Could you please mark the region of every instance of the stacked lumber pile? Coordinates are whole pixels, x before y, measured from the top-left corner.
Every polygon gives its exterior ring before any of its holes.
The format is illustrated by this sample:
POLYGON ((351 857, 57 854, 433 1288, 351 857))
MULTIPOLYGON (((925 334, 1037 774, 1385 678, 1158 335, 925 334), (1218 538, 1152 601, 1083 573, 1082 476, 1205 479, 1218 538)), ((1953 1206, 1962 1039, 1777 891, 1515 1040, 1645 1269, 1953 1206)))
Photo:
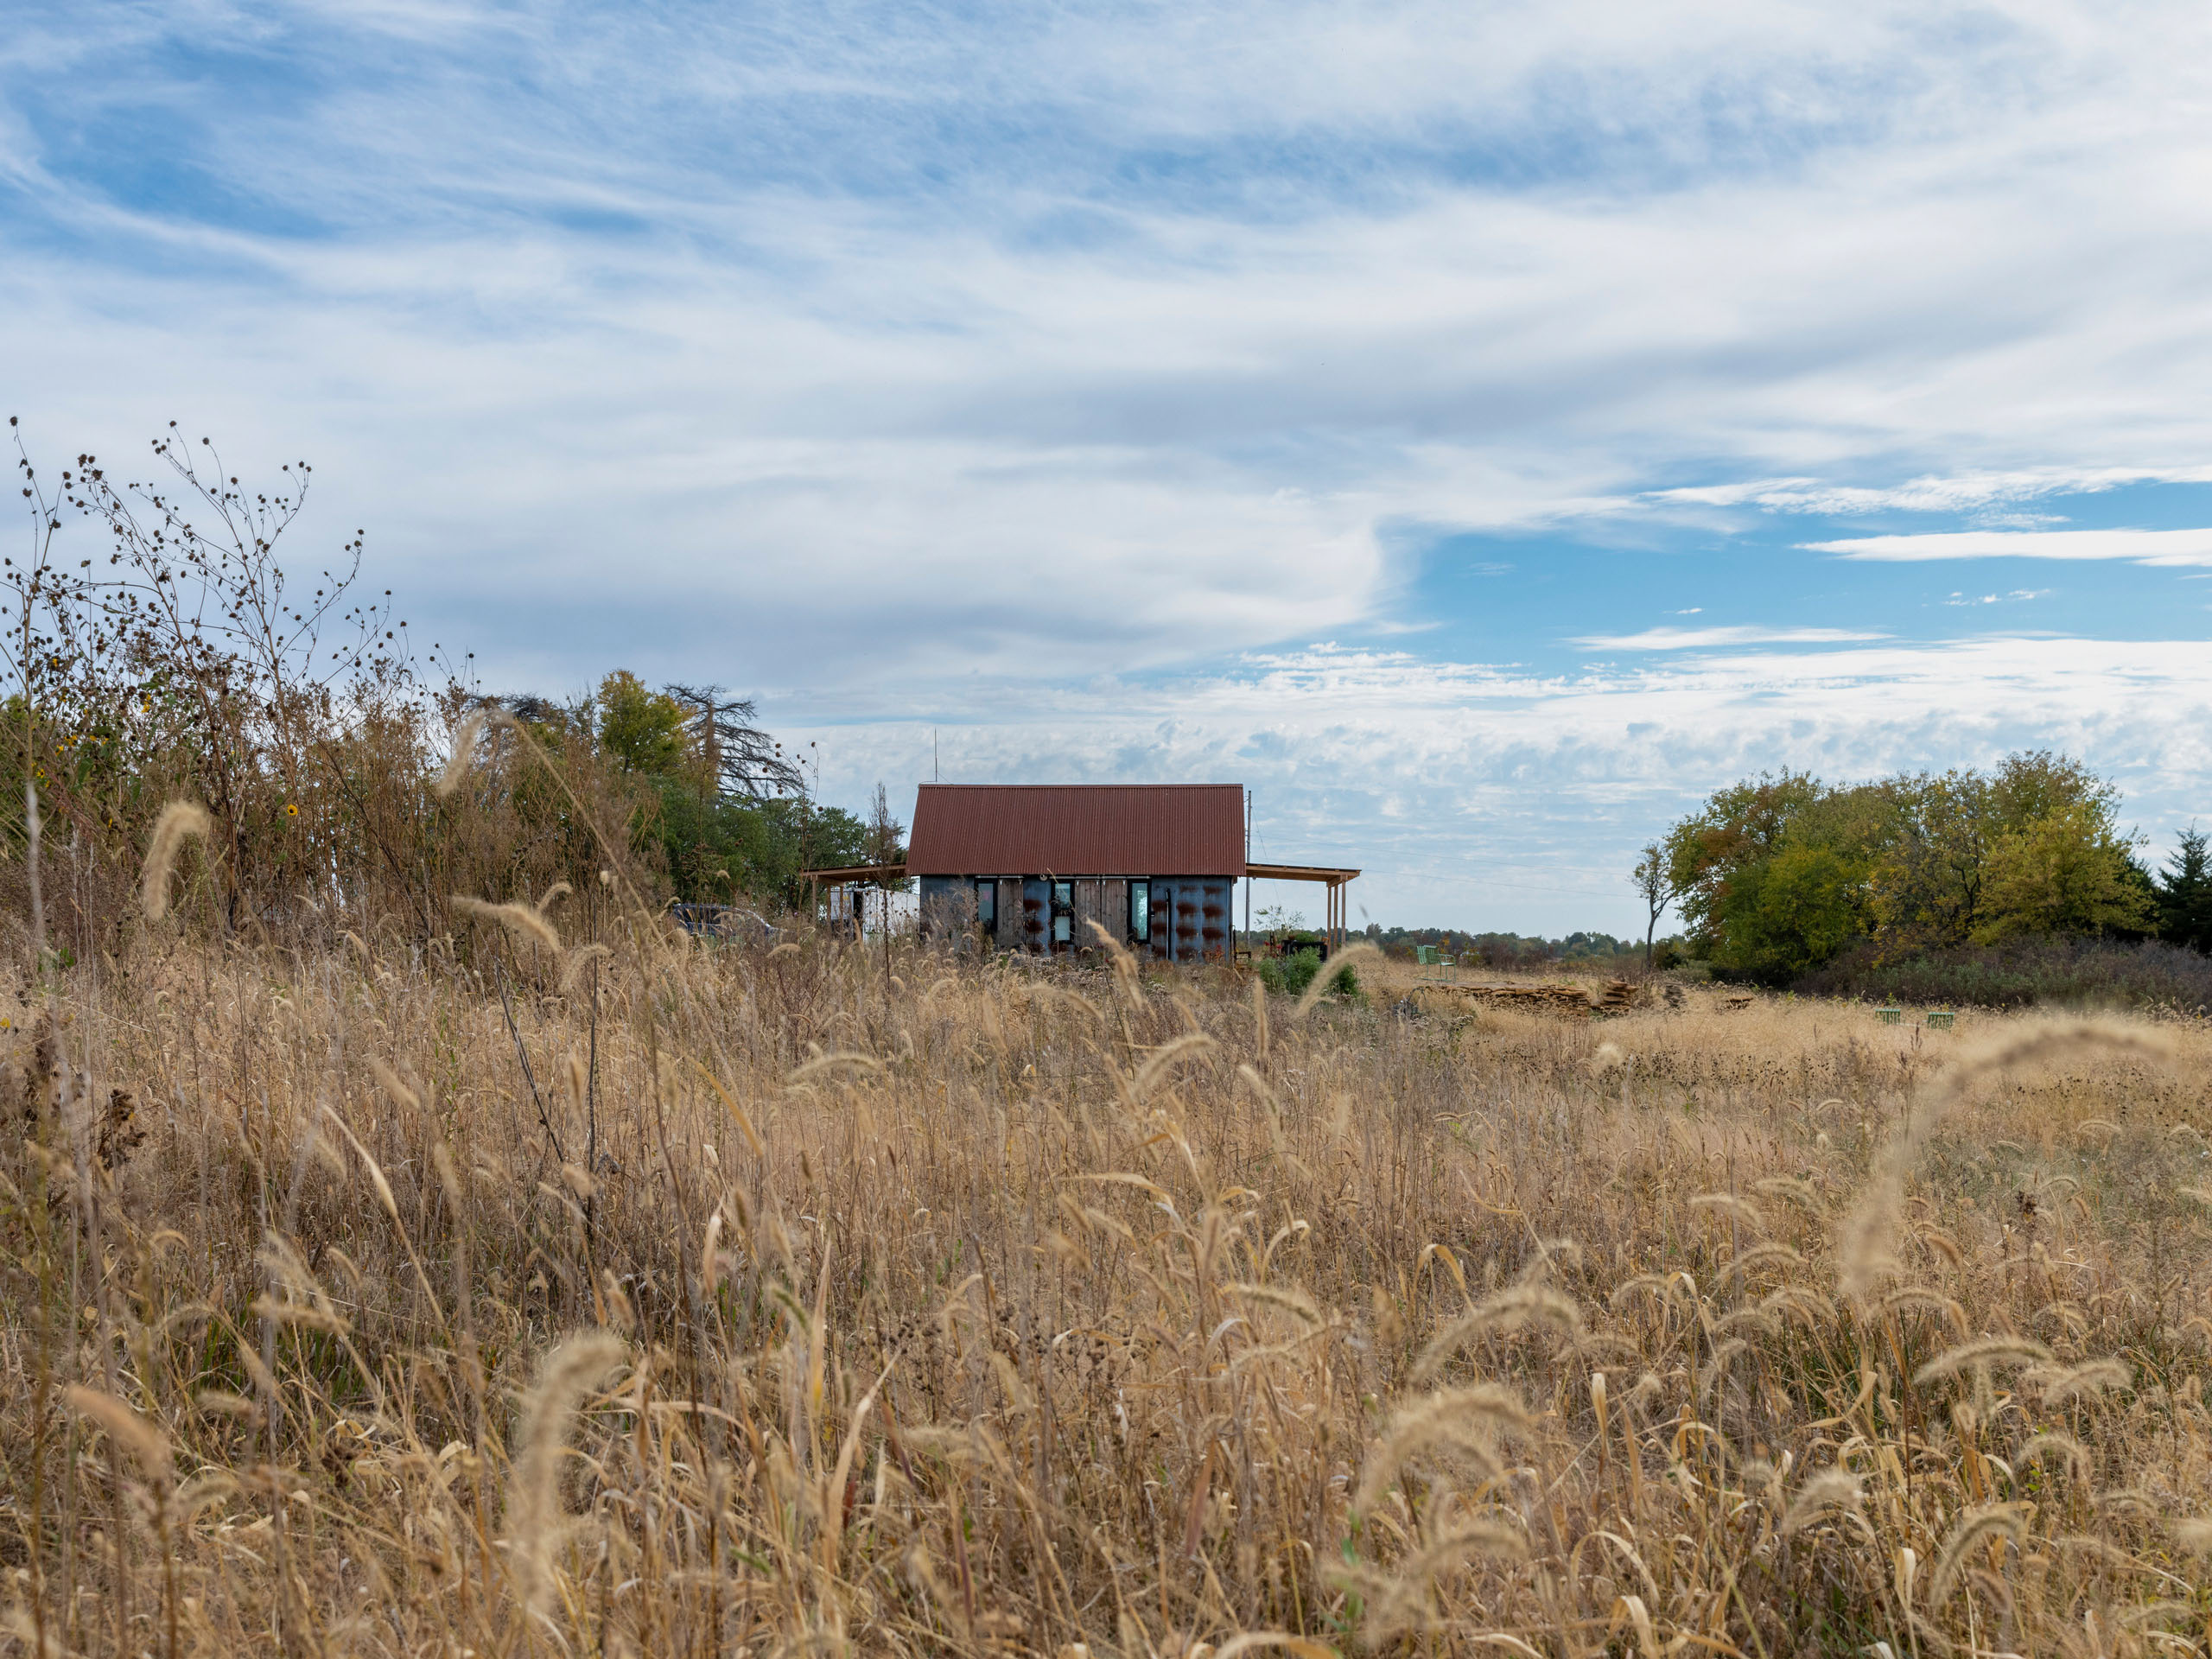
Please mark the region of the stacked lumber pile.
POLYGON ((1476 1001, 1499 1007, 1586 1016, 1593 1012, 1593 1005, 1580 987, 1565 983, 1541 983, 1529 985, 1457 985, 1444 988, 1476 1001))
POLYGON ((1630 1011, 1643 995, 1631 982, 1618 979, 1608 982, 1594 1001, 1581 987, 1569 983, 1440 985, 1435 987, 1487 1005, 1581 1017, 1617 1014, 1630 1011))

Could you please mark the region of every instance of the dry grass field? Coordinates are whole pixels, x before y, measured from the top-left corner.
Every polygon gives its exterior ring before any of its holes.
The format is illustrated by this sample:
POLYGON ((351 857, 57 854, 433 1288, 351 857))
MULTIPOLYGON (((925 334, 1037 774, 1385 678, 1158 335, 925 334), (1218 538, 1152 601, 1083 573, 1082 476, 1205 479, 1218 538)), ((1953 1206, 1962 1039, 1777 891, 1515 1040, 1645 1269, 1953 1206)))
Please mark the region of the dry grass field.
POLYGON ((2212 1612, 2212 1429, 2202 1382, 2212 1358, 2212 1034, 2199 1026, 1963 1017, 1954 1033, 1880 1026, 1861 1007, 1764 1000, 1732 1012, 1707 991, 1602 1021, 1459 1007, 1376 977, 1367 1004, 1269 1002, 1243 979, 962 962, 908 943, 708 948, 612 923, 563 950, 486 918, 466 960, 336 932, 327 949, 220 949, 146 936, 47 983, 10 983, 0 1189, 0 1652, 511 1655, 940 1652, 1230 1658, 1252 1648, 1476 1655, 2204 1654, 2212 1612))

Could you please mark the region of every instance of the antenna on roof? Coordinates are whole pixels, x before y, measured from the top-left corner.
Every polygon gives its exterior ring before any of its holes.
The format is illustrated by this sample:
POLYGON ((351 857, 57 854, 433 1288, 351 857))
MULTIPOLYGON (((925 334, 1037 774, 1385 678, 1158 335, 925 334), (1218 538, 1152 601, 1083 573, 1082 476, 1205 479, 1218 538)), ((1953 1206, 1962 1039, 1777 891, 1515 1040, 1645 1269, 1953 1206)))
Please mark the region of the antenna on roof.
POLYGON ((932 783, 938 782, 938 728, 933 727, 932 734, 932 783))

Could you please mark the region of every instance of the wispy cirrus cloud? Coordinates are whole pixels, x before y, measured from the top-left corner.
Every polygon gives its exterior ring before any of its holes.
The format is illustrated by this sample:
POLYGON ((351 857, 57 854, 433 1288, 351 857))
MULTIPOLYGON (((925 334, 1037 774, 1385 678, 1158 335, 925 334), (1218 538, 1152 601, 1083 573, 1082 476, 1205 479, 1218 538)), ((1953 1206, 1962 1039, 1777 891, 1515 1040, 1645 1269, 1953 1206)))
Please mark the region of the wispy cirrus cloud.
POLYGON ((2193 567, 2212 565, 2212 530, 2101 529, 2060 531, 1974 531, 1868 537, 1802 543, 1808 550, 1829 553, 1859 562, 1913 563, 1967 559, 2027 558, 2044 560, 2123 561, 2152 567, 2193 567))
POLYGON ((1817 626, 1774 627, 1745 625, 1695 628, 1657 626, 1630 634, 1583 636, 1573 642, 1586 650, 1632 652, 1696 651, 1752 645, 1825 645, 1878 640, 1888 637, 1881 632, 1817 626))
POLYGON ((2061 494, 2093 495, 2144 483, 2212 483, 2212 467, 2185 459, 2160 467, 2051 465, 2031 468, 1923 476, 1891 485, 1846 485, 1808 477, 1753 480, 1644 492, 1640 499, 1661 505, 1756 507, 1768 512, 1841 517, 1897 512, 1967 514, 1986 527, 1998 528, 2012 519, 2048 520, 2048 516, 2007 511, 2016 505, 2061 494))

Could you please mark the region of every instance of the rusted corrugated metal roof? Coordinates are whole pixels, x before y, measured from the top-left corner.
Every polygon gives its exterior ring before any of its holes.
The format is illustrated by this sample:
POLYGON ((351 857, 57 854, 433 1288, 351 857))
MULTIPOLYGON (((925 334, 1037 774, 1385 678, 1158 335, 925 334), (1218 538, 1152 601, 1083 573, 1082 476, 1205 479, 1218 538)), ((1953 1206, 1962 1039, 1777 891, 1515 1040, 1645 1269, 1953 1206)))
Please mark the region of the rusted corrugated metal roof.
POLYGON ((920 785, 910 841, 906 869, 914 875, 1243 875, 1244 872, 1244 802, 1241 785, 920 785))

